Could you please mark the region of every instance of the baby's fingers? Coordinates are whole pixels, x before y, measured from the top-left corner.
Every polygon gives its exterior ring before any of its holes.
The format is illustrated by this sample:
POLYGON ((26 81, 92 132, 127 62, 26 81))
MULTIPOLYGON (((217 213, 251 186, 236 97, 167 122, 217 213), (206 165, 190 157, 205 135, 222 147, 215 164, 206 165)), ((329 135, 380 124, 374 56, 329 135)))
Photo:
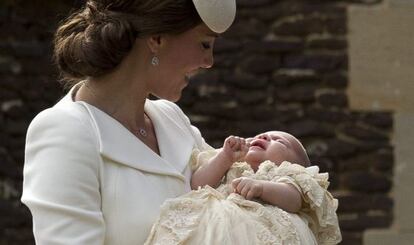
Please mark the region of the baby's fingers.
POLYGON ((235 136, 234 138, 235 142, 233 146, 233 150, 236 151, 240 151, 240 150, 242 146, 243 139, 239 137, 235 136))
POLYGON ((232 185, 233 189, 237 190, 237 188, 242 179, 243 178, 237 178, 232 181, 232 185))
POLYGON ((225 145, 230 146, 228 147, 233 148, 234 146, 235 144, 236 146, 237 140, 235 136, 230 136, 226 138, 225 141, 225 145))
POLYGON ((242 196, 246 199, 248 199, 247 196, 249 192, 250 190, 251 192, 251 186, 249 184, 245 184, 239 192, 241 196, 242 196))
POLYGON ((250 189, 247 193, 245 197, 245 199, 250 200, 252 200, 256 195, 256 191, 252 188, 250 188, 250 189))

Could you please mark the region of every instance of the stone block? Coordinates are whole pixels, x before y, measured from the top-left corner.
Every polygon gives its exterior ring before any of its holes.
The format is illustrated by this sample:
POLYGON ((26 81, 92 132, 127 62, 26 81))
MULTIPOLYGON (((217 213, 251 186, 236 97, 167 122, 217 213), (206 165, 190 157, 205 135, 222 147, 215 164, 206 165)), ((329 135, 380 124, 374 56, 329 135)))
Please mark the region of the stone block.
POLYGON ((221 83, 230 85, 233 87, 244 89, 261 89, 265 90, 266 89, 269 82, 267 76, 263 76, 251 74, 249 73, 239 72, 237 73, 223 73, 222 78, 221 76, 220 81, 221 83))
POLYGON ((272 119, 281 121, 277 109, 273 107, 275 106, 269 105, 265 105, 258 107, 255 106, 257 105, 247 105, 243 106, 243 111, 246 111, 246 115, 249 119, 254 120, 260 121, 263 120, 267 120, 272 119))
POLYGON ((304 37, 315 34, 322 34, 326 33, 338 35, 346 35, 346 18, 339 17, 335 17, 327 16, 323 14, 305 15, 299 14, 295 16, 291 16, 277 21, 272 25, 272 30, 275 35, 280 36, 295 36, 304 37))
POLYGON ((347 69, 348 63, 346 54, 297 54, 293 55, 288 55, 284 57, 282 64, 282 68, 299 69, 308 69, 320 71, 331 71, 336 70, 347 69))
POLYGON ((257 0, 253 1, 247 0, 238 0, 237 2, 237 6, 241 8, 250 8, 259 7, 265 5, 266 5, 273 2, 272 0, 257 0))
POLYGON ((0 199, 0 215, 3 219, 0 219, 0 231, 4 231, 5 229, 9 229, 15 227, 20 227, 24 226, 31 225, 31 221, 30 214, 27 208, 25 207, 21 204, 14 203, 7 200, 0 199))
MULTIPOLYGON (((14 100, 18 98, 19 98, 19 96, 17 92, 9 89, 2 89, 1 87, 0 92, 0 101, 1 105, 0 106, 3 107, 3 104, 8 101, 14 100)), ((0 111, 4 110, 2 109, 4 108, 0 108, 0 111)))
POLYGON ((331 191, 338 190, 340 186, 340 177, 337 173, 330 171, 329 173, 328 171, 329 177, 329 182, 328 191, 333 192, 331 191))
POLYGON ((306 149, 308 154, 311 159, 313 158, 320 157, 325 157, 327 156, 328 148, 328 144, 325 140, 321 140, 317 139, 319 140, 312 140, 307 142, 306 145, 306 149))
POLYGON ((349 113, 347 111, 341 110, 335 108, 317 107, 307 107, 305 111, 305 117, 312 119, 321 121, 322 122, 335 123, 337 124, 347 122, 351 120, 349 113))
POLYGON ((271 118, 274 118, 283 123, 287 125, 288 124, 303 119, 303 109, 298 107, 302 107, 300 105, 296 107, 278 107, 276 103, 276 106, 274 112, 272 116, 274 116, 271 118))
POLYGON ((234 92, 234 96, 237 100, 239 102, 239 106, 249 105, 266 104, 269 96, 270 96, 267 91, 255 90, 249 90, 237 89, 239 90, 234 89, 233 92, 234 92))
POLYGON ((240 67, 243 71, 248 72, 255 74, 262 74, 271 73, 275 70, 280 66, 280 57, 276 56, 256 55, 254 56, 249 56, 244 58, 241 62, 240 67))
POLYGON ((275 90, 275 98, 277 101, 290 102, 295 102, 304 103, 308 105, 315 101, 315 91, 319 88, 315 85, 311 84, 305 85, 299 85, 301 84, 289 87, 275 90))
POLYGON ((363 245, 362 238, 362 234, 359 232, 355 232, 341 231, 342 235, 342 240, 340 244, 343 245, 363 245))
POLYGON ((335 138, 327 140, 326 141, 327 148, 326 152, 326 155, 332 157, 339 158, 348 156, 353 154, 356 152, 357 148, 351 143, 350 142, 335 138))
POLYGON ((317 92, 316 97, 316 98, 320 105, 324 106, 322 107, 326 107, 343 108, 348 107, 348 98, 345 93, 346 92, 335 90, 321 90, 317 92))
POLYGON ((381 130, 388 129, 389 129, 393 127, 393 112, 381 111, 377 111, 379 112, 367 112, 361 113, 359 117, 357 118, 360 120, 364 123, 368 125, 371 125, 383 129, 381 130))
POLYGON ((294 122, 288 125, 288 132, 297 137, 313 137, 311 136, 318 137, 327 138, 335 136, 335 134, 334 127, 331 125, 312 120, 306 119, 305 120, 301 120, 296 122, 294 122))
POLYGON ((352 193, 347 194, 341 194, 336 196, 339 202, 338 213, 347 212, 361 212, 359 213, 367 212, 370 210, 380 210, 388 212, 392 212, 392 208, 394 207, 394 203, 392 198, 385 194, 368 194, 352 193))
POLYGON ((21 169, 18 168, 14 161, 9 154, 7 149, 3 147, 0 147, 0 175, 1 177, 16 178, 20 176, 21 176, 21 169))
POLYGON ((285 130, 284 126, 278 121, 276 120, 259 121, 255 120, 256 121, 248 120, 243 120, 245 121, 240 121, 234 122, 233 128, 240 130, 241 135, 250 136, 248 137, 254 136, 260 133, 271 130, 285 130))
POLYGON ((349 123, 343 125, 339 128, 341 132, 348 136, 365 142, 370 141, 382 141, 387 142, 390 140, 389 135, 388 135, 384 132, 370 128, 366 126, 363 126, 357 123, 349 123))
POLYGON ((322 84, 327 87, 340 89, 344 89, 347 87, 348 83, 348 79, 347 75, 342 72, 334 72, 330 73, 325 73, 322 78, 322 84))
POLYGON ((304 45, 302 40, 290 40, 276 39, 274 40, 250 40, 243 43, 243 50, 250 54, 261 53, 265 54, 274 53, 279 53, 292 51, 296 52, 303 49, 304 45))
POLYGON ((360 192, 372 193, 373 192, 389 192, 392 186, 392 182, 390 176, 380 173, 375 173, 364 171, 356 171, 351 173, 346 173, 341 176, 342 180, 341 181, 344 187, 347 189, 360 192))
MULTIPOLYGON (((188 87, 186 88, 196 88, 201 85, 204 84, 208 84, 210 85, 215 84, 219 81, 220 75, 221 74, 217 71, 212 71, 210 72, 206 72, 200 73, 192 77, 191 78, 191 82, 190 82, 188 87)), ((186 92, 186 90, 185 90, 182 92, 186 92)))
POLYGON ((52 52, 50 45, 47 43, 43 43, 36 40, 27 40, 22 41, 16 41, 11 43, 11 47, 13 51, 13 56, 16 57, 20 58, 35 57, 35 58, 50 57, 52 52))
POLYGON ((375 169, 386 172, 392 172, 395 161, 393 149, 387 148, 384 148, 377 150, 378 158, 373 164, 375 169))
POLYGON ((25 135, 30 122, 29 122, 25 120, 15 120, 11 119, 6 121, 5 126, 6 126, 5 129, 10 136, 20 136, 25 135))
POLYGON ((305 48, 308 49, 315 50, 346 50, 347 48, 347 42, 345 38, 331 37, 324 37, 322 34, 321 36, 317 36, 312 38, 308 38, 306 42, 305 48))
POLYGON ((371 169, 377 169, 383 171, 387 171, 391 170, 394 162, 393 154, 391 150, 386 148, 377 149, 372 152, 362 153, 349 157, 345 159, 338 159, 338 169, 343 172, 358 170, 368 171, 371 169))
POLYGON ((217 54, 234 52, 239 51, 242 46, 242 44, 238 40, 222 38, 220 38, 216 40, 214 47, 214 53, 217 54))
POLYGON ((383 228, 388 227, 392 224, 393 217, 391 214, 387 213, 365 214, 367 213, 357 213, 353 214, 339 214, 339 224, 342 231, 362 231, 368 228, 383 228))
MULTIPOLYGON (((336 164, 330 159, 325 157, 317 156, 308 156, 310 157, 311 165, 315 165, 319 167, 320 168, 320 172, 333 172, 336 168, 336 164)), ((306 145, 304 145, 305 147, 306 149, 306 145)), ((303 144, 303 141, 302 142, 303 144)))
POLYGON ((236 19, 232 26, 224 33, 223 32, 223 37, 227 38, 240 39, 250 38, 257 39, 264 37, 268 32, 268 25, 256 19, 250 19, 246 20, 236 19))
POLYGON ((296 70, 285 70, 280 69, 276 71, 275 71, 272 76, 272 84, 285 87, 292 86, 298 84, 311 84, 316 85, 320 83, 321 81, 321 77, 317 75, 312 71, 296 70))
POLYGON ((239 55, 240 54, 236 52, 232 52, 234 53, 228 54, 220 53, 214 56, 214 67, 221 69, 227 69, 231 70, 237 65, 239 60, 240 60, 239 55))

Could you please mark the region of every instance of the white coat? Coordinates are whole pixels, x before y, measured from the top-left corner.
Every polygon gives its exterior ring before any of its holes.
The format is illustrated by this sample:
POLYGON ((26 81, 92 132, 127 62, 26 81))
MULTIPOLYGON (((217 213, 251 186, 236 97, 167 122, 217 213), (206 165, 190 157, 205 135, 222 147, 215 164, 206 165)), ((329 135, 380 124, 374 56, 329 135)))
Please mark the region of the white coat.
POLYGON ((209 148, 196 128, 192 126, 180 108, 173 103, 163 100, 154 101, 146 100, 145 111, 152 120, 158 140, 160 155, 156 154, 117 121, 97 108, 84 102, 73 102, 71 90, 58 104, 38 114, 29 126, 26 143, 22 202, 28 206, 33 216, 33 231, 37 245, 49 244, 92 245, 96 244, 119 245, 137 245, 143 243, 159 213, 160 205, 168 198, 173 198, 190 191, 190 183, 191 171, 189 165, 190 156, 194 147, 203 150, 209 148))

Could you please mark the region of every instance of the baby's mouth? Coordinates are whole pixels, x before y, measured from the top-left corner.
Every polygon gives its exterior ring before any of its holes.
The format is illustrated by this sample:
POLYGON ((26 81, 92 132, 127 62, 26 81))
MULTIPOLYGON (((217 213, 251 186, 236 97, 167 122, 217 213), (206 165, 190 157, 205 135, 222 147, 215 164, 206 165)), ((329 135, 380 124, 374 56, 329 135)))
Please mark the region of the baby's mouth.
POLYGON ((250 142, 250 147, 256 147, 260 148, 264 150, 266 149, 266 145, 265 141, 264 141, 260 139, 257 139, 250 142))

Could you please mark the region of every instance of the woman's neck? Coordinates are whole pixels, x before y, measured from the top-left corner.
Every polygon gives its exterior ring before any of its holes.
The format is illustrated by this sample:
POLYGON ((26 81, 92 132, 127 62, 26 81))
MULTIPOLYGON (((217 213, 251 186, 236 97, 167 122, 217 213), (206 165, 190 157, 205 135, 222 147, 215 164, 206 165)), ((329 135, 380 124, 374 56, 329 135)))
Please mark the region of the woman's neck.
POLYGON ((145 81, 143 77, 139 77, 130 73, 116 71, 112 73, 99 78, 95 78, 86 80, 76 93, 75 100, 84 101, 100 109, 118 121, 130 130, 135 130, 138 128, 145 127, 144 110, 144 105, 148 94, 145 81))
POLYGON ((88 79, 79 90, 75 98, 84 101, 93 105, 105 112, 118 121, 131 131, 135 131, 147 127, 144 115, 144 109, 145 101, 149 94, 148 86, 151 79, 148 72, 150 64, 150 53, 146 50, 142 40, 138 41, 142 43, 137 43, 114 71, 101 77, 88 79))

